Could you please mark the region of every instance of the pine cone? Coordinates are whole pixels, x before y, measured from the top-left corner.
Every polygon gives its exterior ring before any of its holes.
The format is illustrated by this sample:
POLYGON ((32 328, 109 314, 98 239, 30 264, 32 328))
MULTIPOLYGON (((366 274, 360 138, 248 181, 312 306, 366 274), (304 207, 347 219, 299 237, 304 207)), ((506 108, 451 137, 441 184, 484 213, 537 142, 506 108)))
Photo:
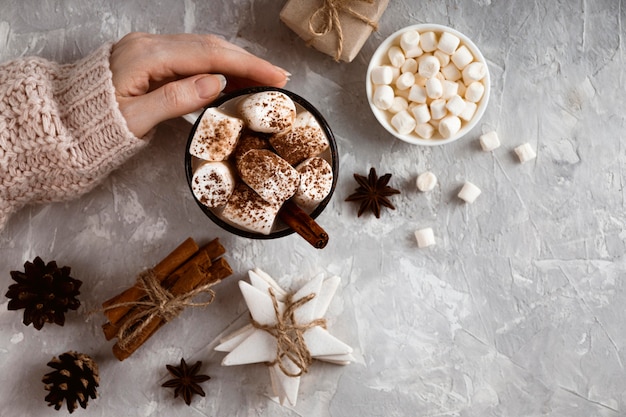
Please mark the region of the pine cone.
POLYGON ((89 356, 72 351, 61 354, 58 358, 54 357, 47 365, 56 370, 47 374, 42 379, 45 385, 45 389, 50 392, 45 398, 49 406, 53 406, 57 411, 61 408, 64 400, 66 401, 68 410, 71 414, 77 407, 77 402, 85 410, 89 398, 95 399, 97 395, 96 389, 99 385, 99 375, 97 365, 89 356))
POLYGON ((77 310, 81 302, 75 297, 80 294, 79 289, 82 282, 70 276, 70 267, 58 268, 56 262, 52 261, 46 264, 40 257, 36 257, 32 263, 27 261, 24 265, 25 272, 17 271, 10 271, 12 279, 17 282, 9 286, 6 296, 11 299, 8 305, 9 310, 25 309, 23 322, 26 326, 32 323, 37 330, 41 329, 46 322, 53 323, 63 326, 65 321, 65 313, 69 310, 77 310))

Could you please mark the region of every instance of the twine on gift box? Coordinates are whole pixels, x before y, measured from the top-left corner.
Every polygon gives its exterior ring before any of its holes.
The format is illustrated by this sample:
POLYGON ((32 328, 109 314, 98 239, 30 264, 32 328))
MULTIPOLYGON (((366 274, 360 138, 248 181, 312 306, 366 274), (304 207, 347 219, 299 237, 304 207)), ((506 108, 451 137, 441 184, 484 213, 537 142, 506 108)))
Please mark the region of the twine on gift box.
POLYGON ((276 318, 276 324, 272 325, 263 325, 252 319, 252 324, 255 328, 266 331, 271 335, 276 338, 277 344, 276 360, 267 364, 270 366, 277 364, 283 373, 290 377, 297 377, 307 372, 313 360, 312 356, 304 340, 304 335, 305 331, 314 327, 319 326, 326 328, 326 320, 322 318, 317 319, 305 324, 296 323, 294 312, 300 307, 312 300, 315 296, 314 292, 293 302, 289 295, 285 302, 285 311, 280 315, 278 301, 273 291, 270 287, 268 290, 272 301, 276 318), (288 370, 284 363, 283 358, 287 358, 293 362, 301 371, 294 373, 288 370))
POLYGON ((188 292, 176 296, 161 286, 157 276, 153 269, 148 269, 138 275, 136 279, 138 284, 146 292, 146 298, 141 300, 119 303, 109 306, 104 311, 121 307, 129 307, 134 308, 117 331, 117 344, 123 350, 146 328, 151 321, 158 319, 168 322, 179 315, 185 307, 200 307, 207 306, 212 303, 215 297, 215 292, 210 288, 218 282, 212 282, 195 288, 188 292), (208 293, 210 296, 209 300, 202 302, 192 302, 191 299, 202 293, 208 293))
POLYGON ((316 38, 327 34, 334 30, 337 34, 337 46, 335 58, 338 62, 343 50, 343 39, 344 41, 343 31, 339 17, 340 12, 344 12, 356 18, 369 25, 376 31, 378 26, 376 22, 352 9, 349 4, 355 1, 359 1, 373 4, 375 0, 323 0, 323 4, 315 11, 309 19, 309 30, 316 38))

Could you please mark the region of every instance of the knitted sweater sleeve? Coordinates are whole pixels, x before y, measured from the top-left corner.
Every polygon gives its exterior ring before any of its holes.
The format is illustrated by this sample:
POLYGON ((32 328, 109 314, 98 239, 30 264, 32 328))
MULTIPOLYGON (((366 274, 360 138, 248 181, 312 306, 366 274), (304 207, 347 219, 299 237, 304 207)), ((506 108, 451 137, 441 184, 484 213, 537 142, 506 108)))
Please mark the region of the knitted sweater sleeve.
POLYGON ((75 197, 92 189, 110 172, 146 145, 147 141, 135 137, 129 130, 118 108, 109 63, 112 44, 106 44, 87 57, 74 63, 63 65, 38 58, 23 58, 0 64, 0 231, 11 214, 26 204, 66 200, 75 197))

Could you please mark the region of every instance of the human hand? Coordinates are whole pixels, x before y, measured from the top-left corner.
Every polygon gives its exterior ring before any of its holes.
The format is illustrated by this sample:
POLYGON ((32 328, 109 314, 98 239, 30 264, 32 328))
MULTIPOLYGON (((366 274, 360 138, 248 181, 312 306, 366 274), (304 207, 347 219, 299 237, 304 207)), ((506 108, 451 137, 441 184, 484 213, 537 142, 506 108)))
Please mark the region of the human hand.
POLYGON ((116 95, 120 110, 131 132, 141 138, 160 122, 195 111, 213 101, 227 85, 230 89, 256 85, 283 87, 288 80, 289 73, 214 35, 185 34, 167 35, 158 35, 142 33, 129 33, 113 46, 110 63, 116 95))

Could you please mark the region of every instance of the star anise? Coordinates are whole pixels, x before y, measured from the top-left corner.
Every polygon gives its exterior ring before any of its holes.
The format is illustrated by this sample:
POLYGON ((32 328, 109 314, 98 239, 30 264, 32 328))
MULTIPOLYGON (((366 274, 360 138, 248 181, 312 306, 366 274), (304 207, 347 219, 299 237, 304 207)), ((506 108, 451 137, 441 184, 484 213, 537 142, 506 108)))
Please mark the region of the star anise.
POLYGON ((359 185, 355 192, 348 197, 345 201, 351 201, 360 202, 360 206, 358 212, 358 218, 368 209, 379 219, 382 206, 392 209, 396 208, 391 202, 388 197, 394 194, 399 194, 400 191, 387 185, 392 175, 388 173, 379 178, 376 173, 376 170, 372 167, 367 177, 355 173, 354 177, 359 185))
POLYGON ((182 358, 179 366, 170 365, 166 365, 167 370, 175 377, 162 384, 162 387, 175 388, 174 395, 175 398, 181 394, 186 404, 190 405, 193 394, 197 394, 204 397, 205 393, 199 384, 210 379, 209 375, 197 375, 197 374, 203 362, 198 361, 192 366, 190 368, 182 358))

